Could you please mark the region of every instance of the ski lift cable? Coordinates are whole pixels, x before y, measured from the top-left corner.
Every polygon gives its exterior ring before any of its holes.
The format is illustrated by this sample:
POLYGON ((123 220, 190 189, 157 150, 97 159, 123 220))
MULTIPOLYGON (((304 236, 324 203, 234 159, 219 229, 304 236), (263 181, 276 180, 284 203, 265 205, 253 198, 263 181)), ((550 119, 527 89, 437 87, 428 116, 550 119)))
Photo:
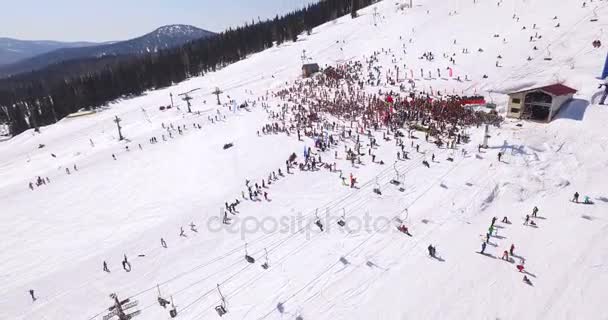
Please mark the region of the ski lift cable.
MULTIPOLYGON (((310 226, 310 223, 305 226, 291 235, 282 239, 281 239, 280 243, 276 245, 269 250, 265 248, 265 252, 271 252, 279 247, 281 247, 284 243, 293 238, 310 226)), ((309 241, 305 241, 298 247, 282 257, 279 261, 280 263, 293 255, 291 254, 300 250, 311 243, 310 239, 309 241)), ((240 270, 224 280, 219 284, 225 284, 235 277, 240 273, 244 271, 252 265, 248 263, 245 267, 240 269, 240 270)), ((188 308, 198 302, 211 292, 205 292, 204 296, 201 296, 194 301, 187 305, 188 308)), ((267 273, 263 273, 256 278, 249 280, 249 284, 254 283, 267 273)), ((217 301, 212 304, 211 308, 217 304, 217 303, 217 301)), ((359 202, 366 202, 365 198, 359 198, 364 199, 359 202)), ((229 295, 231 296, 239 292, 237 291, 229 295)), ((205 312, 208 308, 204 309, 204 313, 205 312)), ((373 179, 369 181, 374 181, 373 179)), ((181 309, 183 310, 187 308, 181 309)), ((197 318, 198 316, 194 317, 197 318)))
MULTIPOLYGON (((232 253, 241 252, 241 250, 245 247, 244 245, 232 250, 232 251, 230 255, 232 255, 232 253)), ((176 294, 182 292, 185 290, 190 288, 191 286, 192 288, 192 284, 185 288, 177 291, 177 292, 173 293, 176 294)), ((232 265, 231 266, 231 267, 237 265, 241 263, 239 257, 239 260, 232 265)), ((272 247, 276 247, 274 244, 279 241, 276 241, 274 243, 270 243, 272 247)), ((280 239, 278 240, 282 242, 284 242, 288 239, 280 239)), ((300 230, 298 230, 298 232, 304 230, 308 225, 306 226, 300 230)), ((201 281, 203 281, 209 278, 210 277, 206 277, 201 281)), ((359 200, 362 198, 358 198, 360 199, 357 201, 362 201, 364 200, 359 200)), ((260 251, 256 252, 257 253, 260 251)), ((226 270, 221 270, 224 271, 226 270)), ((164 284, 167 282, 163 283, 164 284)))

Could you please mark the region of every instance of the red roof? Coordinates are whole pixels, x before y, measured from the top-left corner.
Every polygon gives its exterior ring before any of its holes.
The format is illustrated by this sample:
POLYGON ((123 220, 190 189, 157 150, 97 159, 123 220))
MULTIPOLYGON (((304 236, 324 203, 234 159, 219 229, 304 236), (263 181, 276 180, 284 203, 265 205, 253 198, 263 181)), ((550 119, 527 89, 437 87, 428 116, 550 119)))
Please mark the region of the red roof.
POLYGON ((553 95, 557 96, 561 96, 571 94, 573 94, 577 92, 577 90, 564 85, 557 83, 559 84, 555 84, 541 87, 530 88, 525 90, 516 91, 511 93, 517 93, 533 91, 537 90, 541 90, 553 95))
POLYGON ((570 94, 574 94, 578 91, 574 89, 569 87, 562 84, 554 84, 552 85, 551 85, 539 88, 538 89, 545 91, 549 93, 557 96, 561 96, 570 94))

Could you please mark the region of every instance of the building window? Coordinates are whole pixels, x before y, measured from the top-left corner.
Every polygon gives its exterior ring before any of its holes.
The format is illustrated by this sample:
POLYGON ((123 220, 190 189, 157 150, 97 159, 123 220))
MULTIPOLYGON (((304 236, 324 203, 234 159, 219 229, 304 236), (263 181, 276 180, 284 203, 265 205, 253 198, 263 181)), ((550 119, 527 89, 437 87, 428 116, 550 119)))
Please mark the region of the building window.
POLYGON ((520 111, 520 109, 518 108, 511 108, 511 113, 519 113, 520 111))
POLYGON ((520 104, 521 100, 522 99, 517 98, 513 98, 512 101, 513 104, 520 104))

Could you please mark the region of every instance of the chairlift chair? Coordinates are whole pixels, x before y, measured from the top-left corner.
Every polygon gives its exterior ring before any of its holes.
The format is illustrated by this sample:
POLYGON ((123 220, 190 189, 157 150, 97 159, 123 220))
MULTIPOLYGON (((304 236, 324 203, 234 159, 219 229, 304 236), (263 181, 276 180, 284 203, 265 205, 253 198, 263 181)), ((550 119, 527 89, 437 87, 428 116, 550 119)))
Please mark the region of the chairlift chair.
POLYGON ((173 318, 177 317, 178 313, 174 304, 172 296, 171 297, 171 304, 172 308, 173 309, 169 310, 169 315, 170 313, 171 318, 173 318))
POLYGON ((376 177, 375 188, 374 187, 373 192, 379 195, 383 195, 382 194, 379 183, 378 184, 378 180, 376 177))
POLYGON ((401 184, 400 179, 400 174, 396 167, 397 160, 396 162, 395 160, 394 167, 393 165, 395 172, 395 178, 394 178, 389 182, 392 184, 396 186, 399 186, 401 184))
POLYGON ((219 294, 221 298, 221 304, 215 307, 215 309, 219 316, 221 317, 227 313, 226 302, 225 298, 222 294, 220 290, 219 284, 217 284, 217 289, 219 294))
POLYGON ((265 270, 269 268, 269 262, 267 249, 265 247, 264 251, 265 249, 265 260, 266 260, 264 264, 261 265, 264 270, 265 268, 265 270))
POLYGON ((343 214, 340 218, 337 223, 340 227, 344 227, 346 223, 345 222, 345 210, 343 207, 343 214))
POLYGON ((552 59, 551 52, 548 46, 547 51, 548 55, 543 59, 546 61, 551 61, 552 59))
POLYGON ((598 19, 597 10, 597 6, 593 9, 593 13, 594 15, 590 20, 590 22, 596 22, 600 19, 598 19))
POLYGON ((247 246, 247 242, 245 245, 245 258, 248 263, 253 263, 251 264, 255 263, 255 259, 251 256, 248 255, 247 246))

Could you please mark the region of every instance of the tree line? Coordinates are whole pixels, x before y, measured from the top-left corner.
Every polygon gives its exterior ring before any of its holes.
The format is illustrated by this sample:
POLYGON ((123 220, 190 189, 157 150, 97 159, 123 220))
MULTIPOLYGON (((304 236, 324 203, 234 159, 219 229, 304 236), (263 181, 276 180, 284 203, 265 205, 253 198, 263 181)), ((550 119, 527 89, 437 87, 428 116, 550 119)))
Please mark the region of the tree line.
POLYGON ((0 80, 0 123, 8 123, 12 134, 18 134, 29 129, 54 123, 66 116, 81 109, 94 109, 117 99, 141 95, 144 91, 166 87, 196 76, 202 76, 206 73, 215 71, 245 58, 249 55, 289 41, 295 41, 302 32, 312 33, 312 28, 350 13, 352 17, 356 17, 356 10, 368 6, 378 0, 323 0, 303 8, 273 19, 253 21, 240 27, 229 29, 210 38, 191 42, 181 47, 138 56, 111 56, 62 62, 37 71, 17 75, 0 80))

